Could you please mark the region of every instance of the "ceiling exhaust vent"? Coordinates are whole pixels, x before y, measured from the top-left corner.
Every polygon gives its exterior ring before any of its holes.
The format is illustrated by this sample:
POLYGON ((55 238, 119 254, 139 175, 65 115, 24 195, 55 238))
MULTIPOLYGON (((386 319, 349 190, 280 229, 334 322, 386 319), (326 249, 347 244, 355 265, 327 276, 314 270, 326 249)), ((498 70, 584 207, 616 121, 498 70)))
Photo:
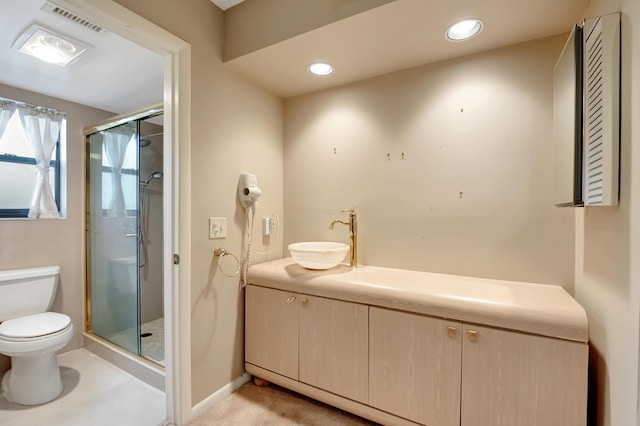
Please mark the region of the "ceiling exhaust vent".
POLYGON ((51 14, 55 15, 79 25, 96 33, 102 34, 107 32, 104 28, 65 9, 55 5, 49 3, 45 3, 41 10, 51 14))

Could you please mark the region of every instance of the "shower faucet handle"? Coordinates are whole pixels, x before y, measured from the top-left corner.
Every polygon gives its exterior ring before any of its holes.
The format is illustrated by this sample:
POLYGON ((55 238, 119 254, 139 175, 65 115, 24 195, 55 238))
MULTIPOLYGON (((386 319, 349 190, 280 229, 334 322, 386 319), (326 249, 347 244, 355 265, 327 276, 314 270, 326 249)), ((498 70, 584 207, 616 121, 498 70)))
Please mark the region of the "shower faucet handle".
POLYGON ((139 235, 139 233, 128 233, 124 235, 127 237, 138 237, 139 235))

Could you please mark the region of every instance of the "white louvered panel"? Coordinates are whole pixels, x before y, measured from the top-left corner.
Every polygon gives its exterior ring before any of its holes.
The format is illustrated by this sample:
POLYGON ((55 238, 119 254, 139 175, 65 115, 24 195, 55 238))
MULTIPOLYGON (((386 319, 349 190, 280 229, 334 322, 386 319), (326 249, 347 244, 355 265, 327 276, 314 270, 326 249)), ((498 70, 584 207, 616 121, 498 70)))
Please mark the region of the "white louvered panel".
POLYGON ((590 205, 602 204, 603 178, 603 79, 603 71, 602 32, 598 31, 601 25, 597 25, 596 30, 591 35, 591 39, 587 40, 587 48, 585 62, 586 99, 585 106, 585 128, 586 162, 585 166, 586 202, 590 205))
POLYGON ((585 36, 584 73, 585 82, 584 127, 584 205, 618 205, 619 135, 619 104, 620 18, 618 13, 585 21, 585 36))

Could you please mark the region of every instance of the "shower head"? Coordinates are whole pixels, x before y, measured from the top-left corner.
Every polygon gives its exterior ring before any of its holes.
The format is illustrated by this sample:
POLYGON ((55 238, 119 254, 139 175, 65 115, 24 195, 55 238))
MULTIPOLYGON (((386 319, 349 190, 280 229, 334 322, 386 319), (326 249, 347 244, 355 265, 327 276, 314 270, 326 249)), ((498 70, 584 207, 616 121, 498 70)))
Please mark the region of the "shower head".
POLYGON ((160 141, 162 141, 162 139, 163 131, 158 133, 142 135, 139 136, 139 141, 138 143, 140 148, 142 148, 150 146, 152 142, 152 138, 157 136, 161 136, 160 141))
POLYGON ((141 182, 141 184, 146 185, 147 185, 154 179, 162 179, 163 177, 163 172, 159 171, 156 171, 149 175, 145 181, 141 182))

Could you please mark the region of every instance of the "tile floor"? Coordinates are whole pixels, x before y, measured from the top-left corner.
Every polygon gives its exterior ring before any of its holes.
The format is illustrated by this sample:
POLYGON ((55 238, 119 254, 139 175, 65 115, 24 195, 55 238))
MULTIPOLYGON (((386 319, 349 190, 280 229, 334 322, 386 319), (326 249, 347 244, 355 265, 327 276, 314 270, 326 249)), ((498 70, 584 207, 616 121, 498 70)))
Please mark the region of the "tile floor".
POLYGON ((60 355, 59 359, 64 387, 63 394, 52 402, 38 406, 28 407, 8 402, 4 397, 0 395, 0 426, 32 426, 36 425, 61 426, 153 426, 162 424, 165 418, 165 394, 161 392, 83 349, 78 349, 60 355))
POLYGON ((141 340, 141 355, 163 366, 165 365, 164 352, 164 318, 160 318, 149 322, 141 324, 141 331, 142 335, 141 340))
MULTIPOLYGON (((165 365, 164 354, 164 318, 160 318, 155 320, 141 324, 140 328, 141 336, 141 356, 163 366, 165 365)), ((138 343, 132 340, 136 338, 137 329, 129 328, 109 336, 99 336, 121 347, 135 352, 138 343)))

